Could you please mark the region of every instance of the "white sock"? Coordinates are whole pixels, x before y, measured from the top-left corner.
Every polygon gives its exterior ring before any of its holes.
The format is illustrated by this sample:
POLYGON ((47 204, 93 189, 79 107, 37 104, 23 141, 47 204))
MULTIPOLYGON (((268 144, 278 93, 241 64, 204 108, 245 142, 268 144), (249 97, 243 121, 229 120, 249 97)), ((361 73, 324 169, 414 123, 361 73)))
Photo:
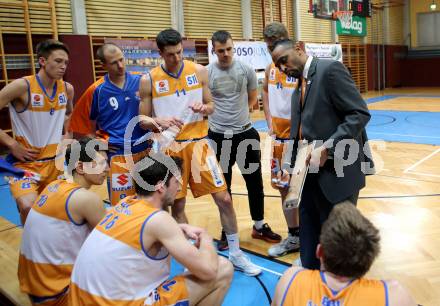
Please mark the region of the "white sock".
POLYGON ((229 253, 234 255, 240 253, 241 251, 239 247, 239 237, 238 233, 233 233, 235 234, 226 234, 226 236, 228 243, 229 249, 229 253))
POLYGON ((259 230, 262 228, 265 222, 264 223, 264 219, 257 221, 254 220, 254 224, 256 229, 259 230))

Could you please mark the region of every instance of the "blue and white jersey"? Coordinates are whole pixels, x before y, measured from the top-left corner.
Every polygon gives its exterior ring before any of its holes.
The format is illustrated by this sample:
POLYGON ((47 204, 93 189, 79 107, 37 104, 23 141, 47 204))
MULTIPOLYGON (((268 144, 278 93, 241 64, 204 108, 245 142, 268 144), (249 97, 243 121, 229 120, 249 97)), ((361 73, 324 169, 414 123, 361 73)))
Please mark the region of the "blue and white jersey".
POLYGON ((90 112, 90 119, 96 121, 97 129, 97 135, 107 140, 109 144, 123 149, 124 145, 124 141, 130 141, 131 146, 144 135, 148 132, 141 129, 138 122, 134 128, 130 139, 125 139, 124 135, 131 119, 139 115, 139 105, 140 101, 139 90, 141 75, 134 75, 127 73, 125 75, 125 83, 122 89, 111 82, 107 74, 103 83, 96 88, 93 95, 93 100, 90 112))

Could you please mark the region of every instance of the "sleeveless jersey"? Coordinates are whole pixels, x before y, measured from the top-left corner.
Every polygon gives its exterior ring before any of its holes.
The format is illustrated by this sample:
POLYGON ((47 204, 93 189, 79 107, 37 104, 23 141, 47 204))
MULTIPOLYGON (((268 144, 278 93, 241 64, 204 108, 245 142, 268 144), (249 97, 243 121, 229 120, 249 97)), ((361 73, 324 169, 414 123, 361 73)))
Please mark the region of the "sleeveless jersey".
POLYGON ((334 291, 327 286, 324 273, 317 270, 300 270, 295 273, 290 281, 281 303, 282 306, 304 305, 347 306, 383 306, 388 305, 388 296, 386 283, 379 280, 371 280, 362 278, 355 280, 338 292, 334 291))
MULTIPOLYGON (((181 68, 177 76, 173 75, 166 71, 162 65, 156 67, 150 71, 152 83, 152 99, 154 116, 159 117, 173 117, 182 118, 182 114, 187 110, 189 106, 197 102, 203 102, 203 90, 202 85, 199 80, 196 73, 196 64, 192 62, 184 60, 181 68)), ((176 140, 186 140, 203 138, 207 136, 208 126, 207 120, 200 114, 195 114, 191 122, 184 125, 179 133, 176 137, 176 140)))
POLYGON ((269 107, 272 120, 272 129, 278 139, 288 139, 290 132, 291 108, 291 98, 294 91, 297 87, 298 82, 295 78, 289 77, 283 73, 272 63, 270 67, 268 83, 269 107))
POLYGON ((28 99, 27 104, 24 110, 16 110, 14 106, 9 107, 12 124, 12 129, 18 142, 26 148, 32 148, 40 150, 36 160, 46 159, 55 157, 58 144, 61 142, 66 109, 68 99, 65 82, 62 80, 57 80, 54 85, 52 95, 49 96, 37 75, 33 75, 22 78, 27 82, 28 88, 28 99))
POLYGON ((123 148, 125 140, 133 144, 146 133, 136 124, 129 139, 124 138, 125 133, 131 119, 139 115, 139 105, 140 101, 139 90, 141 75, 134 75, 127 73, 125 75, 125 83, 122 89, 113 84, 109 79, 108 74, 104 76, 104 82, 97 86, 93 94, 93 100, 90 111, 90 120, 96 120, 97 128, 97 136, 106 139, 111 144, 123 148))
POLYGON ((72 305, 142 305, 150 293, 169 277, 170 271, 168 253, 163 247, 155 257, 147 253, 142 243, 142 235, 145 224, 160 210, 152 207, 148 202, 132 197, 128 197, 111 209, 92 232, 84 244, 79 254, 72 273, 72 283, 69 295, 69 300, 72 305))
POLYGON ((47 186, 40 195, 30 211, 26 221, 22 237, 18 274, 21 290, 29 294, 40 297, 52 296, 61 292, 69 285, 72 269, 78 253, 90 231, 87 223, 78 224, 73 221, 69 214, 68 207, 76 204, 69 201, 73 193, 80 189, 79 185, 62 180, 56 180, 47 186))

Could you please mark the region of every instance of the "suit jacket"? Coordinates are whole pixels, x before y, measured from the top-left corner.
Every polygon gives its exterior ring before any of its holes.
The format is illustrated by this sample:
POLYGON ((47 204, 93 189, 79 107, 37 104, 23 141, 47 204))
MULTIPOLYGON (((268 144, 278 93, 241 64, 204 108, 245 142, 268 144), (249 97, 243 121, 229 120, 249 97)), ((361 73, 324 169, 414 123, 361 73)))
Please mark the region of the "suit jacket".
MULTIPOLYGON (((292 96, 291 139, 298 140, 299 127, 301 122, 302 138, 311 141, 317 141, 318 146, 324 144, 328 148, 329 158, 323 167, 318 170, 318 182, 326 198, 332 203, 337 203, 351 196, 365 186, 365 169, 373 169, 372 160, 364 153, 370 154, 365 127, 370 118, 370 113, 351 76, 343 64, 337 61, 313 58, 308 74, 303 106, 301 108, 301 84, 292 96), (342 167, 343 159, 347 159, 350 150, 349 146, 342 147, 343 142, 352 144, 351 153, 352 164, 342 167), (343 141, 338 147, 337 144, 343 141)), ((296 147, 293 148, 292 161, 293 165, 296 155, 296 147)))

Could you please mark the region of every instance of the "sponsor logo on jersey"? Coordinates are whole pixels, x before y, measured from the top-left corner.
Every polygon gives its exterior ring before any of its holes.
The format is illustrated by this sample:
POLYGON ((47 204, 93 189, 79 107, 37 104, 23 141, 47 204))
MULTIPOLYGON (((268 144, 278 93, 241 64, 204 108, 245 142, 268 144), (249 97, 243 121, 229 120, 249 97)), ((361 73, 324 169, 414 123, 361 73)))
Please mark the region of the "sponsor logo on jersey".
POLYGON ((125 174, 115 173, 116 174, 112 174, 112 190, 117 191, 123 191, 131 189, 133 184, 132 183, 131 177, 129 174, 125 174))
POLYGON ((59 185, 60 184, 54 184, 56 185, 52 185, 48 186, 48 191, 53 193, 58 191, 59 185))
POLYGON ((185 77, 186 79, 187 86, 190 87, 194 86, 199 85, 199 84, 196 74, 194 73, 195 74, 188 75, 185 77))
POLYGON ((169 92, 169 85, 168 80, 159 80, 161 81, 156 81, 156 90, 159 94, 169 92))
POLYGON ((48 198, 48 196, 46 195, 42 195, 38 200, 36 204, 40 207, 44 205, 46 202, 48 198))
POLYGON ((31 103, 32 107, 36 107, 40 108, 44 107, 44 96, 42 94, 38 94, 32 93, 31 96, 31 103))
POLYGON ((216 187, 220 187, 224 185, 223 176, 222 178, 221 172, 219 168, 219 166, 215 156, 209 156, 205 159, 207 160, 207 164, 214 182, 214 184, 216 187))
POLYGON ((275 68, 272 68, 270 71, 269 75, 269 79, 270 81, 274 81, 275 79, 276 72, 275 68))
POLYGON ((67 105, 67 98, 64 93, 60 93, 58 97, 58 103, 60 106, 67 105))
POLYGON ((287 76, 286 79, 286 83, 289 84, 294 84, 296 81, 297 80, 293 77, 287 76))
POLYGON ((41 175, 33 172, 27 171, 25 171, 24 174, 23 178, 26 179, 34 181, 40 181, 41 179, 41 175))

